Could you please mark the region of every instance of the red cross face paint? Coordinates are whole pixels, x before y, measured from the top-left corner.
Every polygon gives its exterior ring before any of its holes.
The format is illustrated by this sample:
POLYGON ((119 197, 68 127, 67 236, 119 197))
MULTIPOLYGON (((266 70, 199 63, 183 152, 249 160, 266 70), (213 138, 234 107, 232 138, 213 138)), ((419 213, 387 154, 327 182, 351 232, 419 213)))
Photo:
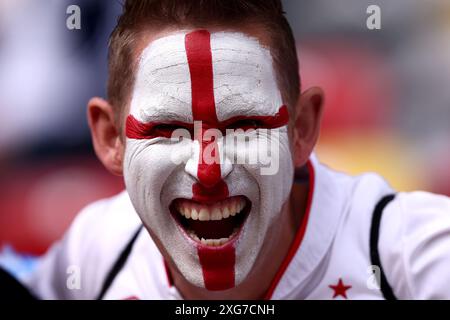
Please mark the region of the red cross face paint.
POLYGON ((127 137, 124 170, 125 181, 132 203, 146 226, 164 247, 184 277, 194 285, 212 290, 225 290, 238 285, 247 277, 253 266, 265 240, 270 240, 269 226, 276 222, 281 209, 289 194, 293 177, 293 167, 287 132, 288 114, 276 82, 270 52, 255 39, 243 34, 227 32, 210 33, 204 29, 177 33, 152 41, 141 55, 126 126, 127 137), (267 165, 260 162, 239 162, 245 155, 261 153, 269 152, 276 160, 276 168, 266 175, 261 169, 267 165), (246 139, 228 149, 226 141, 244 133, 233 129, 253 129, 245 133, 246 139), (171 139, 179 128, 189 134, 185 139, 171 139), (220 135, 210 135, 211 130, 216 131, 220 135))

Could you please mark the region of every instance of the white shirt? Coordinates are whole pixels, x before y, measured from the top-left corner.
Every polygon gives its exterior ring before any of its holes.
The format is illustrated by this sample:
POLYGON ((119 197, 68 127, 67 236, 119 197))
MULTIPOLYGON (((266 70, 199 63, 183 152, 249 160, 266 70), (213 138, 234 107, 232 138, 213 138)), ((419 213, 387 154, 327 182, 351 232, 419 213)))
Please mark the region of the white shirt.
MULTIPOLYGON (((384 299, 383 294, 376 285, 371 265, 369 240, 374 208, 383 196, 395 192, 379 175, 369 173, 354 177, 334 171, 323 165, 313 156, 311 160, 309 209, 288 255, 272 284, 270 299, 384 299)), ((381 263, 388 281, 396 297, 400 299, 450 299, 450 198, 425 192, 398 193, 384 210, 381 221, 378 246, 381 263)), ((141 226, 141 222, 130 201, 128 194, 124 191, 115 197, 95 202, 81 211, 62 240, 54 245, 42 259, 35 273, 23 282, 35 293, 43 299, 97 299, 108 274, 126 245, 141 226)), ((162 256, 147 232, 142 228, 124 265, 104 295, 103 299, 181 299, 179 292, 171 283, 162 256)))

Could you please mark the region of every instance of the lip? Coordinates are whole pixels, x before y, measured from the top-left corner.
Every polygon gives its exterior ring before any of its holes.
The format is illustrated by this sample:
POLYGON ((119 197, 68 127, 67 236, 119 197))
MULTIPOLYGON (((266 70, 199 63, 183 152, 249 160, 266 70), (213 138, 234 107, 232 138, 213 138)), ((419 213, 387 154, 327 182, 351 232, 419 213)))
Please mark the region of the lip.
MULTIPOLYGON (((178 228, 189 243, 195 246, 196 248, 204 250, 221 250, 229 248, 230 246, 234 246, 235 243, 239 237, 245 225, 250 214, 252 203, 246 196, 238 195, 244 197, 246 203, 244 208, 240 215, 245 215, 241 224, 238 231, 225 243, 221 245, 217 246, 211 246, 203 244, 195 240, 190 236, 188 234, 185 228, 182 224, 180 219, 181 219, 179 212, 176 210, 175 205, 177 201, 182 200, 188 200, 199 204, 210 205, 216 203, 218 198, 217 197, 213 200, 209 199, 205 199, 204 201, 199 201, 191 199, 185 198, 178 198, 173 200, 169 206, 169 210, 170 214, 176 223, 178 228)), ((232 198, 237 196, 230 197, 221 197, 220 200, 221 201, 232 198)))

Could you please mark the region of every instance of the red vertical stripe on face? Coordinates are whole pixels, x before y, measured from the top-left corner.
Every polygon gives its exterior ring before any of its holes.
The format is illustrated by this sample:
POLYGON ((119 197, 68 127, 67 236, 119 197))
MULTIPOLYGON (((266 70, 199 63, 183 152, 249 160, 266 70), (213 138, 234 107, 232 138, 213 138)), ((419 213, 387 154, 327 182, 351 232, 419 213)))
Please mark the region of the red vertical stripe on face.
POLYGON ((213 126, 218 124, 218 120, 216 115, 213 86, 213 73, 212 58, 210 42, 210 33, 204 29, 187 34, 185 38, 185 47, 190 71, 192 91, 192 109, 194 120, 199 120, 204 121, 213 126))
MULTIPOLYGON (((213 128, 218 129, 219 123, 216 113, 214 97, 212 57, 210 43, 210 33, 205 30, 199 30, 186 35, 185 44, 191 79, 192 95, 192 111, 194 121, 202 121, 201 131, 196 134, 203 138, 203 133, 208 129, 213 128)), ((219 156, 216 152, 218 145, 214 142, 201 139, 199 161, 197 176, 201 184, 211 188, 221 180, 221 175, 220 164, 218 160, 213 161, 213 163, 206 163, 206 156, 203 151, 211 143, 215 143, 215 148, 211 148, 211 155, 213 159, 219 156)))
MULTIPOLYGON (((192 107, 193 121, 202 121, 201 132, 197 133, 198 137, 203 137, 204 132, 210 128, 219 128, 219 123, 216 112, 214 96, 212 55, 210 41, 210 33, 205 30, 197 30, 186 35, 185 40, 185 47, 190 71, 192 95, 192 107)), ((222 249, 212 248, 202 246, 198 248, 198 255, 202 269, 205 287, 210 290, 224 290, 234 287, 235 283, 234 264, 235 266, 235 248, 230 246, 222 249)), ((221 196, 225 197, 228 196, 228 189, 226 184, 221 178, 221 170, 219 161, 217 160, 212 163, 206 163, 203 150, 211 143, 215 144, 211 156, 218 160, 217 145, 216 141, 207 141, 201 138, 200 147, 199 163, 197 171, 197 177, 200 183, 193 184, 193 198, 199 198, 209 193, 208 189, 216 189, 221 190, 221 196)))
POLYGON ((199 257, 202 269, 206 289, 211 290, 225 290, 234 287, 234 282, 235 248, 231 246, 227 246, 220 249, 216 248, 204 248, 199 251, 199 257))

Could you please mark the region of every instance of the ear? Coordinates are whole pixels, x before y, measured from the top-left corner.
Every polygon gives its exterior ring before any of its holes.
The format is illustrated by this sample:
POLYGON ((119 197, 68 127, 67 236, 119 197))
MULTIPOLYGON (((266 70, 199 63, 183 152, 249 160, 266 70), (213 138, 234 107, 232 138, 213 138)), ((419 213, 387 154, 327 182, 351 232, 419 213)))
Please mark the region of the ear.
POLYGON ((306 164, 311 154, 318 139, 323 108, 324 94, 322 89, 318 87, 314 87, 303 92, 299 98, 296 108, 293 125, 293 149, 294 163, 295 167, 300 167, 306 164))
POLYGON ((95 97, 88 102, 87 113, 88 121, 91 133, 94 149, 97 156, 106 168, 112 173, 116 175, 122 175, 123 171, 123 165, 124 145, 120 135, 120 130, 116 127, 115 116, 112 106, 105 100, 97 97, 95 97))

